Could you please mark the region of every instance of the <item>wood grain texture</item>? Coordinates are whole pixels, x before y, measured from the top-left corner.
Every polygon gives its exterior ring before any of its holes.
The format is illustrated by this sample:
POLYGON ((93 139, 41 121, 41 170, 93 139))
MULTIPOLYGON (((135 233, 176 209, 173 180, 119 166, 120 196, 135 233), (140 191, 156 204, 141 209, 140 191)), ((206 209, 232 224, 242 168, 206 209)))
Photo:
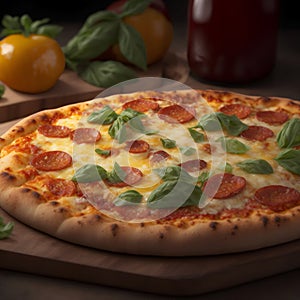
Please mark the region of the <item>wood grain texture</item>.
POLYGON ((38 111, 45 109, 58 107, 69 104, 89 100, 95 98, 103 89, 91 85, 85 82, 78 77, 77 74, 67 69, 61 76, 53 88, 45 92, 36 94, 28 94, 15 91, 7 87, 4 96, 0 100, 0 122, 4 122, 18 118, 24 117, 38 111))
POLYGON ((0 209, 0 215, 6 222, 12 221, 16 224, 12 234, 9 238, 0 241, 0 264, 1 268, 43 275, 123 288, 139 291, 180 296, 195 295, 233 286, 272 275, 295 269, 300 267, 300 241, 293 242, 256 251, 227 255, 196 257, 167 258, 130 255, 108 252, 80 246, 62 241, 35 230, 15 220, 0 209))

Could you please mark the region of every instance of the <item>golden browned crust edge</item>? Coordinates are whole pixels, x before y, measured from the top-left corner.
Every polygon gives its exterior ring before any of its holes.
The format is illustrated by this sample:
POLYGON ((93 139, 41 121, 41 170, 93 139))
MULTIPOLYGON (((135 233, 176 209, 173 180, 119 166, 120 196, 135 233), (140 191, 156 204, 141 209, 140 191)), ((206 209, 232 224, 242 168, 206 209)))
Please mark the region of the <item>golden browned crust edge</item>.
MULTIPOLYGON (((0 201, 1 207, 13 216, 30 226, 64 240, 83 245, 105 250, 142 255, 181 256, 207 255, 245 251, 266 247, 300 238, 300 230, 297 229, 300 224, 300 208, 296 207, 286 212, 266 215, 253 214, 247 218, 234 218, 230 220, 211 220, 191 222, 183 222, 183 226, 179 226, 167 224, 147 223, 130 224, 111 219, 101 214, 91 214, 77 217, 73 217, 71 212, 67 208, 52 202, 45 202, 39 193, 23 187, 15 175, 0 169, 0 190, 1 194, 0 201)), ((72 108, 87 108, 94 100, 84 103, 80 103, 37 113, 22 120, 1 137, 4 141, 1 145, 8 144, 16 138, 29 133, 36 129, 38 125, 44 122, 56 113, 67 112, 72 108)), ((246 97, 260 103, 280 103, 284 108, 292 107, 293 113, 300 113, 300 105, 294 100, 282 98, 269 98, 265 100, 260 97, 248 96, 236 93, 226 92, 228 96, 246 97)), ((175 93, 177 101, 181 102, 189 91, 167 93, 171 100, 175 93)), ((205 96, 210 93, 215 96, 223 92, 213 91, 198 91, 205 96)), ((134 97, 149 97, 149 92, 134 93, 134 97)), ((132 95, 121 95, 126 102, 132 95)), ((107 98, 111 100, 118 99, 118 94, 107 98)), ((150 92, 151 97, 157 95, 157 92, 150 92)))

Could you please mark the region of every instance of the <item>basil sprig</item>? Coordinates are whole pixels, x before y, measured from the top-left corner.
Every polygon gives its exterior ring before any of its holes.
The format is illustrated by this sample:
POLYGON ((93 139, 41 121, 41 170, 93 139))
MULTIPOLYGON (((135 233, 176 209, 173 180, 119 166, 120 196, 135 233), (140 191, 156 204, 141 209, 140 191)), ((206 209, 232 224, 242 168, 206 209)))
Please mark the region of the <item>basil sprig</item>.
POLYGON ((122 143, 126 140, 127 136, 126 125, 127 125, 134 130, 139 131, 137 132, 147 133, 147 131, 144 127, 142 122, 141 121, 140 117, 145 115, 142 113, 129 108, 128 108, 123 111, 118 116, 109 128, 108 132, 111 137, 115 139, 120 143, 122 143))
POLYGON ((134 190, 129 190, 127 191, 122 193, 112 202, 117 206, 121 206, 136 205, 140 203, 141 203, 143 196, 138 192, 134 190))
MULTIPOLYGON (((112 86, 121 82, 136 78, 135 72, 128 67, 121 63, 116 61, 93 61, 88 64, 82 69, 78 70, 79 77, 85 81, 95 86, 106 88, 112 86)), ((69 67, 73 62, 69 60, 69 67)))
POLYGON ((114 164, 113 170, 112 171, 107 173, 107 177, 108 181, 112 183, 116 183, 124 181, 126 176, 126 173, 120 166, 116 161, 114 164))
POLYGON ((248 159, 237 163, 238 168, 239 167, 246 172, 252 174, 271 174, 273 173, 273 169, 272 167, 266 160, 260 159, 254 160, 256 159, 248 159))
POLYGON ((233 136, 237 136, 242 132, 249 128, 248 127, 245 123, 241 122, 239 118, 234 115, 227 115, 223 113, 219 112, 215 112, 217 113, 208 114, 201 117, 198 125, 202 128, 207 131, 218 131, 223 128, 223 129, 227 131, 228 134, 233 136))
POLYGON ((14 223, 12 222, 4 223, 3 219, 0 216, 0 239, 4 239, 10 236, 10 234, 11 234, 14 227, 14 223))
POLYGON ((276 140, 280 148, 292 148, 292 147, 300 145, 300 118, 293 118, 284 124, 281 130, 277 135, 276 140))
POLYGON ((151 192, 147 200, 147 205, 152 208, 165 208, 182 207, 194 205, 198 205, 202 194, 201 188, 196 185, 197 179, 190 175, 182 168, 176 165, 154 170, 161 178, 164 182, 151 192), (182 201, 183 199, 186 199, 183 204, 182 201))
POLYGON ((216 140, 219 141, 220 141, 223 148, 227 153, 236 154, 243 154, 247 152, 247 151, 251 148, 238 140, 226 137, 222 137, 218 139, 216 140))
POLYGON ((74 181, 80 183, 97 182, 95 181, 107 180, 112 183, 116 183, 119 182, 124 181, 125 177, 126 177, 126 173, 116 161, 112 170, 112 171, 109 172, 102 167, 103 166, 92 164, 87 164, 83 166, 77 170, 76 171, 72 179, 72 181, 74 181))
POLYGON ((33 21, 29 15, 25 14, 20 17, 18 16, 5 15, 2 20, 2 24, 3 28, 0 34, 0 37, 4 37, 13 34, 23 34, 28 37, 30 34, 35 34, 44 35, 52 38, 56 38, 62 30, 63 28, 62 26, 47 24, 50 20, 46 18, 39 20, 33 21))
POLYGON ((281 166, 290 172, 295 174, 300 175, 300 150, 290 149, 286 149, 278 154, 278 155, 275 159, 280 166, 281 166))
POLYGON ((108 174, 106 170, 102 167, 98 165, 91 164, 87 164, 76 170, 76 171, 72 179, 74 181, 80 183, 85 183, 98 181, 107 179, 108 178, 108 174))
POLYGON ((125 17, 142 13, 149 5, 152 0, 129 0, 123 5, 121 13, 117 13, 110 11, 99 11, 89 16, 77 34, 72 38, 68 42, 63 48, 66 59, 67 66, 78 73, 82 79, 94 85, 101 87, 108 87, 125 80, 133 78, 137 76, 133 70, 119 62, 113 61, 100 62, 94 60, 114 45, 118 45, 121 53, 130 63, 142 70, 147 70, 147 61, 145 44, 139 32, 131 26, 125 23, 123 19, 125 17))
POLYGON ((101 109, 93 112, 89 115, 87 120, 91 123, 95 123, 103 125, 107 125, 112 123, 117 119, 118 115, 110 106, 106 105, 101 109))

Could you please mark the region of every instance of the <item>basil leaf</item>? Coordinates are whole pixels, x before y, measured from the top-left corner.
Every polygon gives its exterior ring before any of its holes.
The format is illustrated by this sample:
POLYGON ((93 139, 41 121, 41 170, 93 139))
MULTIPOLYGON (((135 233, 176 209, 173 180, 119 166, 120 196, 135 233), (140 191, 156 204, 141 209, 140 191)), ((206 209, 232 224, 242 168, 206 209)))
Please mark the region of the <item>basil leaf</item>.
POLYGON ((228 153, 237 154, 243 154, 247 152, 250 148, 250 147, 239 141, 235 139, 225 138, 227 137, 220 137, 222 138, 217 139, 217 141, 221 141, 223 149, 228 153))
POLYGON ((275 159, 280 166, 281 166, 290 172, 295 174, 300 175, 300 150, 288 149, 286 149, 278 154, 278 155, 275 159))
POLYGON ((266 161, 262 159, 256 159, 258 160, 252 159, 248 159, 241 162, 237 163, 237 166, 241 168, 244 171, 251 174, 271 174, 273 173, 273 169, 271 165, 266 161))
POLYGON ((117 206, 123 206, 132 205, 136 205, 140 203, 143 197, 140 193, 134 190, 129 190, 127 191, 122 193, 112 202, 117 206))
POLYGON ((153 0, 128 0, 124 5, 122 9, 122 11, 120 15, 121 18, 132 15, 136 15, 142 13, 149 5, 152 1, 153 0))
POLYGON ((112 183, 116 183, 124 181, 126 176, 126 173, 120 166, 116 161, 114 164, 114 167, 112 171, 108 173, 108 178, 107 176, 108 181, 112 183))
POLYGON ((217 112, 216 115, 222 126, 230 135, 237 136, 242 132, 249 128, 248 127, 248 126, 242 122, 241 122, 239 118, 234 115, 227 115, 223 113, 219 112, 217 112))
POLYGON ((147 200, 147 204, 149 207, 156 208, 164 208, 169 207, 164 205, 168 204, 168 202, 172 202, 173 198, 174 200, 174 195, 170 196, 168 196, 172 191, 176 185, 178 181, 168 181, 164 182, 151 192, 147 200), (164 199, 163 204, 159 203, 158 202, 163 199, 164 199))
POLYGON ((95 148, 95 152, 100 155, 103 156, 107 157, 108 156, 112 153, 111 152, 110 150, 105 150, 97 148, 96 150, 95 148))
POLYGON ((92 112, 88 117, 88 122, 93 123, 101 124, 103 125, 107 125, 112 123, 117 119, 118 115, 112 108, 107 105, 101 109, 97 111, 92 112))
POLYGON ((225 130, 226 130, 228 134, 235 136, 237 136, 242 132, 248 128, 248 126, 242 122, 241 122, 239 118, 234 115, 227 115, 223 113, 219 112, 215 113, 214 113, 202 116, 199 122, 199 124, 204 130, 209 131, 217 131, 221 129, 220 126, 225 130))
POLYGON ((134 65, 145 71, 147 68, 147 63, 146 50, 144 42, 141 36, 138 31, 131 26, 125 23, 121 23, 118 38, 119 47, 121 52, 128 61, 134 65))
POLYGON ((190 134, 193 139, 196 143, 200 143, 204 141, 205 139, 204 134, 199 132, 192 128, 188 128, 190 134))
POLYGON ((222 130, 221 125, 215 113, 210 113, 212 114, 207 114, 202 116, 199 121, 198 125, 193 128, 201 128, 205 130, 206 131, 217 131, 222 130))
POLYGON ((162 144, 164 148, 168 149, 175 148, 176 146, 176 142, 177 141, 173 140, 166 138, 167 139, 160 138, 162 144))
MULTIPOLYGON (((35 33, 40 35, 44 35, 54 39, 56 37, 60 34, 63 29, 63 27, 58 25, 54 25, 49 24, 41 26, 35 30, 35 33)), ((31 31, 32 33, 32 28, 31 31)))
POLYGON ((280 148, 290 148, 295 146, 300 145, 300 118, 293 118, 284 124, 281 130, 277 135, 276 140, 280 148))
POLYGON ((154 172, 159 176, 160 176, 163 181, 177 181, 179 180, 183 182, 192 183, 196 183, 196 178, 195 178, 189 174, 189 173, 179 166, 173 165, 174 166, 169 166, 164 168, 154 169, 154 172))
POLYGON ((199 186, 195 186, 193 191, 186 201, 181 205, 181 207, 194 206, 198 206, 200 199, 202 195, 202 191, 200 187, 199 186))
POLYGON ((120 113, 120 117, 126 122, 138 116, 145 115, 142 113, 137 111, 130 108, 128 108, 124 110, 120 113))
MULTIPOLYGON (((134 122, 134 119, 138 118, 140 116, 144 114, 129 108, 125 110, 121 112, 121 113, 109 128, 108 132, 111 137, 118 140, 119 143, 123 143, 126 139, 127 137, 125 124, 130 121, 132 126, 136 126, 135 130, 136 129, 144 128, 140 121, 141 120, 134 122)), ((130 122, 129 125, 130 127, 130 122)))
POLYGON ((10 233, 11 234, 14 227, 14 223, 13 222, 9 222, 5 224, 0 216, 0 239, 4 239, 8 237, 9 237, 10 233))
POLYGON ((99 11, 92 14, 87 18, 84 24, 80 30, 79 33, 81 33, 90 28, 96 24, 105 21, 114 21, 118 19, 119 19, 119 15, 111 11, 107 10, 101 10, 103 11, 99 11))
POLYGON ((166 181, 159 186, 153 191, 152 191, 147 200, 147 205, 151 208, 158 209, 167 208, 180 207, 192 205, 198 205, 202 193, 199 187, 189 183, 179 181, 166 181), (181 202, 186 199, 183 203, 181 202))
POLYGON ((84 69, 79 72, 79 76, 85 81, 93 85, 100 87, 106 88, 112 86, 121 82, 136 78, 135 72, 121 63, 116 61, 108 61, 102 62, 98 61, 94 61, 87 65, 84 69))
POLYGON ((102 167, 98 165, 90 164, 88 164, 83 166, 77 170, 76 171, 72 179, 73 181, 83 183, 93 182, 106 179, 107 177, 107 171, 102 167))
POLYGON ((180 150, 182 154, 186 156, 190 156, 196 153, 196 149, 192 147, 180 147, 180 150))
POLYGON ((81 32, 74 36, 63 48, 64 53, 67 58, 71 60, 84 61, 92 59, 100 55, 111 46, 117 43, 117 37, 119 29, 120 23, 119 21, 105 21, 96 24, 96 25, 81 32))
POLYGON ((0 97, 1 99, 5 91, 5 86, 1 84, 0 85, 0 97))

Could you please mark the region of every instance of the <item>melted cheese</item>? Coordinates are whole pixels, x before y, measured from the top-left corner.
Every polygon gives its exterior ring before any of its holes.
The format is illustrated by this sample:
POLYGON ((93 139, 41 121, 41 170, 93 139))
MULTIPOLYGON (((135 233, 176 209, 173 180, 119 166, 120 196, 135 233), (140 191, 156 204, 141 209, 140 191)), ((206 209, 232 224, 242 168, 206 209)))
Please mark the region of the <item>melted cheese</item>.
MULTIPOLYGON (((216 138, 224 133, 206 132, 208 140, 215 146, 212 155, 203 150, 203 145, 194 142, 187 129, 196 125, 198 121, 194 120, 185 124, 170 124, 162 120, 153 112, 149 112, 147 117, 143 118, 143 123, 146 128, 152 130, 158 130, 157 134, 151 135, 130 131, 128 138, 132 140, 141 139, 149 143, 152 151, 164 150, 169 153, 170 157, 164 161, 153 166, 160 167, 168 165, 175 165, 193 159, 201 159, 206 161, 208 166, 205 172, 220 173, 219 166, 225 162, 233 166, 233 174, 244 177, 247 181, 246 188, 239 194, 228 199, 202 199, 200 206, 204 213, 215 214, 224 209, 242 208, 257 188, 269 185, 285 185, 300 190, 300 183, 299 176, 292 174, 281 167, 274 160, 280 150, 277 146, 275 139, 282 126, 269 126, 253 117, 249 117, 242 121, 249 125, 255 125, 269 127, 274 133, 274 137, 268 139, 264 142, 253 142, 237 137, 233 137, 251 148, 244 154, 233 154, 227 153, 215 144, 216 138), (275 172, 267 175, 249 174, 237 167, 237 163, 247 159, 263 159, 269 161, 275 172), (176 141, 177 148, 165 149, 161 142, 161 138, 168 138, 176 141), (183 155, 179 148, 191 147, 197 150, 195 154, 188 156, 183 155)), ((132 187, 119 188, 111 187, 105 197, 110 198, 130 189, 135 189, 144 195, 144 202, 150 193, 161 184, 160 178, 154 173, 148 156, 144 154, 138 155, 130 154, 124 145, 119 143, 111 138, 108 133, 109 125, 88 124, 86 117, 82 118, 77 115, 67 118, 57 120, 56 125, 62 125, 74 129, 81 127, 92 127, 100 131, 102 138, 95 144, 76 144, 69 138, 48 138, 37 132, 32 143, 46 151, 60 150, 69 153, 73 158, 73 166, 60 171, 48 172, 52 176, 60 178, 71 179, 77 169, 88 163, 100 165, 107 171, 111 171, 115 162, 122 166, 129 166, 137 168, 144 174, 143 179, 132 187), (105 158, 95 153, 96 148, 105 149, 118 149, 118 153, 105 158)), ((196 113, 200 116, 206 113, 211 113, 212 109, 206 105, 196 107, 196 113)), ((195 172, 192 176, 198 176, 200 172, 195 172)), ((79 199, 75 201, 83 201, 79 199)))

